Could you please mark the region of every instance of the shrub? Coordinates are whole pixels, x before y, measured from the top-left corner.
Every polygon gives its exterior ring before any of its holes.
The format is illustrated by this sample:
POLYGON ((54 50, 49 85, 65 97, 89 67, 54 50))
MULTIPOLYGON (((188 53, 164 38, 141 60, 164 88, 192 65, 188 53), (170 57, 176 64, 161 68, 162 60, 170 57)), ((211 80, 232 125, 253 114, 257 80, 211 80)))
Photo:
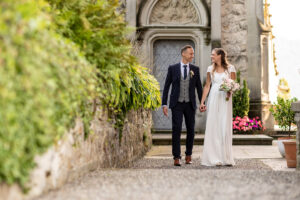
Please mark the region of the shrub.
POLYGON ((2 0, 0 4, 0 108, 0 183, 5 182, 9 184, 18 183, 23 187, 27 180, 30 172, 34 165, 34 156, 43 152, 63 135, 73 125, 75 117, 80 117, 85 122, 86 128, 93 115, 89 104, 96 98, 100 98, 103 104, 113 111, 117 119, 116 124, 121 130, 127 110, 141 108, 154 109, 160 105, 159 83, 148 72, 145 68, 140 67, 134 57, 130 55, 130 45, 126 38, 126 25, 123 20, 122 15, 114 10, 118 5, 116 0, 84 1, 75 0, 71 1, 50 1, 52 8, 44 0, 24 0, 20 1, 2 0), (55 23, 51 22, 54 17, 55 23))
POLYGON ((274 103, 272 107, 271 106, 270 111, 274 117, 279 126, 285 130, 286 130, 290 131, 292 123, 295 123, 294 116, 295 118, 295 112, 292 111, 291 107, 291 103, 296 102, 297 100, 297 98, 287 99, 285 101, 285 99, 281 97, 277 97, 277 103, 274 103))
POLYGON ((100 0, 96 1, 90 0, 74 0, 70 1, 52 0, 48 0, 52 6, 55 20, 58 28, 58 32, 64 36, 70 39, 79 45, 89 61, 97 66, 99 70, 98 78, 101 90, 101 100, 116 116, 118 121, 122 122, 125 115, 131 109, 136 109, 141 107, 154 109, 160 106, 159 83, 145 70, 140 67, 135 57, 131 55, 131 45, 128 39, 126 38, 129 32, 125 24, 123 13, 117 11, 119 6, 119 0, 100 0))
POLYGON ((1 9, 0 18, 0 108, 0 182, 5 182, 9 184, 16 182, 24 185, 34 164, 34 155, 43 152, 71 127, 74 120, 78 115, 87 122, 91 115, 86 106, 96 95, 95 91, 96 81, 95 73, 96 68, 87 61, 80 52, 77 46, 62 37, 51 30, 50 16, 44 11, 50 8, 43 1, 25 0, 13 2, 9 0, 3 0, 0 4, 1 9))
MULTIPOLYGON (((234 117, 239 116, 243 117, 248 115, 250 103, 250 97, 249 99, 250 90, 248 89, 246 80, 243 80, 243 84, 240 90, 236 91, 233 95, 233 115, 234 117)), ((237 78, 236 82, 240 84, 241 86, 240 71, 238 71, 237 74, 237 78)))

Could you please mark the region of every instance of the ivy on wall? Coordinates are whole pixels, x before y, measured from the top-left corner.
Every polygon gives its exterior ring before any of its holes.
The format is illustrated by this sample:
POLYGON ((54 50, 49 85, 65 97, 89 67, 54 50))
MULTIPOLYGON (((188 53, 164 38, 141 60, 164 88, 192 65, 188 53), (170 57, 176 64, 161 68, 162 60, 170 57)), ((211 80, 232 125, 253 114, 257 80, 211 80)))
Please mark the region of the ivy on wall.
POLYGON ((121 131, 124 117, 129 110, 138 108, 155 109, 160 105, 159 85, 146 69, 141 67, 130 53, 130 44, 126 38, 127 30, 121 13, 115 12, 119 2, 114 0, 86 1, 72 0, 62 1, 24 0, 20 1, 2 0, 0 4, 0 156, 0 183, 17 183, 24 187, 34 163, 35 155, 44 152, 72 127, 76 117, 82 118, 87 127, 93 116, 91 105, 94 99, 100 99, 103 105, 112 111, 112 117, 118 119, 116 124, 121 131))

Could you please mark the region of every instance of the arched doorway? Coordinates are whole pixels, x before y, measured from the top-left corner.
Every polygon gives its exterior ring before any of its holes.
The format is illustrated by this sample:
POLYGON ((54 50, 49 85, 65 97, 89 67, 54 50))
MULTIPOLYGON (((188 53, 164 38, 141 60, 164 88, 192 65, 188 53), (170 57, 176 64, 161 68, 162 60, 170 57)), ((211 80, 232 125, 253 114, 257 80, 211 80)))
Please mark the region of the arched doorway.
MULTIPOLYGON (((195 49, 195 43, 191 40, 173 40, 161 39, 155 41, 153 45, 154 62, 153 73, 155 77, 158 81, 160 85, 160 90, 161 94, 162 94, 166 77, 167 75, 168 68, 170 64, 174 64, 179 62, 181 57, 180 53, 180 49, 185 45, 192 45, 195 49)), ((169 110, 169 117, 165 117, 162 113, 162 107, 156 111, 153 111, 153 128, 157 130, 171 130, 172 128, 171 110, 169 110)), ((183 130, 186 128, 183 122, 183 130)))
MULTIPOLYGON (((163 89, 167 71, 169 65, 180 62, 180 50, 184 45, 189 44, 193 46, 195 50, 195 57, 194 64, 200 67, 201 78, 204 78, 206 71, 206 67, 210 65, 210 56, 211 47, 209 38, 210 32, 208 13, 202 1, 190 0, 149 0, 142 4, 142 6, 139 10, 138 23, 138 31, 140 36, 139 40, 142 41, 142 50, 144 54, 149 59, 148 63, 150 63, 149 67, 160 84, 160 88, 161 94, 163 89)), ((157 130, 171 130, 171 114, 167 119, 163 114, 161 108, 153 112, 153 128, 157 130)), ((196 113, 196 129, 205 129, 205 121, 204 114, 196 113)), ((182 126, 185 130, 185 125, 182 126)))

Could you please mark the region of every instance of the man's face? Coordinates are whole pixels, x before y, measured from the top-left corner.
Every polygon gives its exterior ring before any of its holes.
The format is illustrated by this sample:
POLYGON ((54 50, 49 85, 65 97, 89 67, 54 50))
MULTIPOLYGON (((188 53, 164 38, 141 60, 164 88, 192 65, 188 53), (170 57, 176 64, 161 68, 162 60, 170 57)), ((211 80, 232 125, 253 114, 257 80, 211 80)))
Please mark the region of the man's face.
POLYGON ((191 62, 193 61, 194 56, 194 52, 193 48, 189 48, 185 50, 182 54, 182 56, 186 61, 191 62))

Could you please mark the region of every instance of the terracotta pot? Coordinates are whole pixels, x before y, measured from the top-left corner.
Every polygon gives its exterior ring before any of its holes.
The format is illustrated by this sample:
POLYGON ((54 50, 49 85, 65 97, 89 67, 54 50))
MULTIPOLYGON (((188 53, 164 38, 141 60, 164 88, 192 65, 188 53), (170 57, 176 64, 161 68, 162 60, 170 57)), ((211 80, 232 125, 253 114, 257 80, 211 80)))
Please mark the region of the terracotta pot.
POLYGON ((284 147, 285 147, 286 159, 288 168, 296 168, 296 141, 292 140, 286 140, 288 141, 283 141, 284 147))
POLYGON ((286 141, 291 139, 291 137, 280 137, 276 140, 278 140, 277 143, 278 148, 280 153, 283 158, 285 157, 285 151, 283 143, 283 141, 286 141))

